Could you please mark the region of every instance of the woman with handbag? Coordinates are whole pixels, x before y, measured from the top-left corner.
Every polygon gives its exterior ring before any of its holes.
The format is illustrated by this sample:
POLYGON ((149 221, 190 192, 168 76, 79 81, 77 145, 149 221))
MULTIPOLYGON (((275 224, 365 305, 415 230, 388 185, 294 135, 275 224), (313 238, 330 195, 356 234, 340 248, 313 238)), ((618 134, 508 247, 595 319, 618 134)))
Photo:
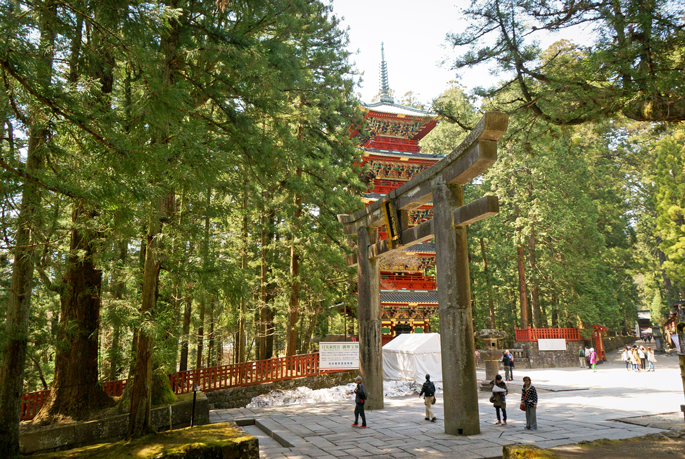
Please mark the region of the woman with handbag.
POLYGON ((654 365, 653 363, 657 361, 655 357, 654 353, 651 348, 652 347, 648 347, 646 352, 648 365, 648 371, 654 372, 655 370, 654 365))
POLYGON ((520 407, 521 410, 526 412, 526 424, 525 429, 530 430, 537 430, 536 409, 538 400, 536 388, 532 386, 530 377, 527 376, 523 378, 524 385, 522 389, 522 393, 520 407))
POLYGON ((502 376, 498 374, 494 380, 489 383, 492 391, 492 395, 490 401, 493 405, 496 411, 497 421, 495 425, 507 425, 506 403, 507 387, 505 383, 502 379, 502 376), (500 408, 502 412, 502 418, 500 418, 500 408))

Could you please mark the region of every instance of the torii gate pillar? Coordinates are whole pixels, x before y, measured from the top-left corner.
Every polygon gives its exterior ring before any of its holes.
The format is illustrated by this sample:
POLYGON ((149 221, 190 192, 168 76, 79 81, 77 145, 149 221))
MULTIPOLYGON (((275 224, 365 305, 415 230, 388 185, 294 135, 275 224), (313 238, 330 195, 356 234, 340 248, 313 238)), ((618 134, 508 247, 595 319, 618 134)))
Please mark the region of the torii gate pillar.
POLYGON ((357 233, 358 240, 357 253, 359 262, 358 267, 358 311, 360 371, 367 394, 368 400, 365 406, 368 410, 380 409, 384 408, 383 389, 382 346, 381 325, 380 276, 380 267, 379 258, 369 258, 369 245, 371 238, 375 244, 377 237, 377 228, 360 227, 357 233))
POLYGON ((438 177, 432 188, 433 202, 433 217, 435 222, 436 264, 440 326, 445 428, 445 433, 453 435, 473 435, 480 434, 475 355, 475 346, 473 334, 466 225, 453 226, 453 213, 455 209, 464 205, 462 185, 448 185, 438 177))

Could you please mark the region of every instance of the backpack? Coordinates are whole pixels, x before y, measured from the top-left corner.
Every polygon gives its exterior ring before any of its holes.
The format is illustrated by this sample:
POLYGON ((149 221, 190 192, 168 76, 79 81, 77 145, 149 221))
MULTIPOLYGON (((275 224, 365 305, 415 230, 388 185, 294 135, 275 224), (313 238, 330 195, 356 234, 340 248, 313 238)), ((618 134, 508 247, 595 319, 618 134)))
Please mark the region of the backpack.
POLYGON ((579 357, 584 357, 585 355, 585 353, 583 349, 581 349, 583 348, 579 349, 579 357))
POLYGON ((435 387, 432 381, 428 381, 427 384, 426 396, 431 396, 431 397, 435 395, 435 387))

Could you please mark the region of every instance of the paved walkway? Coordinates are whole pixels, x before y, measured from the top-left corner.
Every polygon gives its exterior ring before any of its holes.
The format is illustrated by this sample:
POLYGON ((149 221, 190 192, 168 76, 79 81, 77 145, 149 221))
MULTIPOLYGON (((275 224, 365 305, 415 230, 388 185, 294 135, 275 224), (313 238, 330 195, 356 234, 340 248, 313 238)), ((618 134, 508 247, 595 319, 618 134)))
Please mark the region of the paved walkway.
MULTIPOLYGON (((219 410, 210 411, 210 422, 236 421, 249 422, 254 418, 256 425, 244 427, 247 432, 260 439, 260 458, 314 458, 318 459, 371 457, 376 458, 488 458, 501 457, 503 444, 532 444, 544 448, 599 439, 622 439, 659 432, 659 429, 615 421, 619 419, 680 411, 680 404, 685 403, 676 357, 658 357, 657 372, 627 372, 617 353, 611 352, 611 363, 599 365, 597 372, 580 368, 516 370, 508 399, 508 426, 494 426, 496 419, 487 391, 479 394, 481 434, 461 437, 444 434, 443 409, 439 395, 434 410, 438 419, 437 423, 425 422, 423 400, 418 397, 385 398, 384 410, 367 411, 368 428, 364 430, 351 428, 354 407, 353 402, 219 410), (521 377, 529 375, 539 392, 538 431, 524 431, 525 415, 517 409, 521 390, 521 377), (263 431, 270 432, 276 440, 270 438, 263 431)), ((479 378, 483 378, 485 373, 478 371, 479 378)))

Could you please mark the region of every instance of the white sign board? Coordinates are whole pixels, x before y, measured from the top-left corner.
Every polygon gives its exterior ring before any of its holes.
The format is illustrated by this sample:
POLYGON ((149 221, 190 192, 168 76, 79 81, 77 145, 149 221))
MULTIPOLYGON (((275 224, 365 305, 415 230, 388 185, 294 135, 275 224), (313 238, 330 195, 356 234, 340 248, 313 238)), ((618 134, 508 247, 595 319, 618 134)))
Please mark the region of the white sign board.
POLYGON ((336 370, 359 369, 359 342, 321 342, 319 345, 319 366, 320 370, 336 370))
POLYGON ((541 351, 559 351, 557 350, 566 351, 566 339, 538 339, 538 349, 541 351))

